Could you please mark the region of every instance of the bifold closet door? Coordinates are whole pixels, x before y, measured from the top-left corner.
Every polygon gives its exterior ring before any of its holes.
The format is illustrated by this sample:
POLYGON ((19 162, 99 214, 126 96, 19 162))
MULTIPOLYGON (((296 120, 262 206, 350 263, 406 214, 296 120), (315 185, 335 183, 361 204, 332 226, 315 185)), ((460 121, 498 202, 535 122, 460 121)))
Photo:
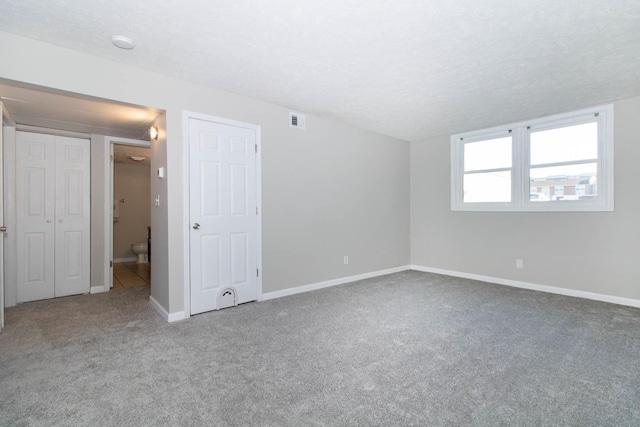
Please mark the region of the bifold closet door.
POLYGON ((54 232, 55 154, 55 137, 48 135, 16 132, 16 192, 17 226, 17 302, 24 302, 54 297, 54 232))
POLYGON ((90 292, 90 161, 89 140, 63 137, 56 137, 55 189, 55 297, 86 293, 90 292))
POLYGON ((16 132, 16 162, 17 258, 17 292, 18 302, 24 302, 90 292, 89 268, 90 220, 90 177, 89 140, 23 132, 16 132))

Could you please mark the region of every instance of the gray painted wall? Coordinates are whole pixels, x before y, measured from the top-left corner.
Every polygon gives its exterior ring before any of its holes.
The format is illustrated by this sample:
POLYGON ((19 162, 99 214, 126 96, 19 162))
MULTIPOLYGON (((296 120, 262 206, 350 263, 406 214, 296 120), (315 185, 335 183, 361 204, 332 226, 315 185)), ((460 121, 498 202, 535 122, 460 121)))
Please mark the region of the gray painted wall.
MULTIPOLYGON (((175 279, 169 283, 167 281, 170 257, 180 257, 180 260, 173 260, 171 264, 181 272, 188 271, 181 261, 184 257, 184 253, 177 253, 169 248, 170 232, 177 231, 169 229, 169 224, 165 216, 165 212, 169 204, 167 181, 171 178, 170 174, 172 170, 165 171, 165 179, 159 179, 156 172, 160 166, 167 168, 167 117, 164 113, 152 124, 159 129, 159 135, 157 140, 151 142, 151 203, 153 203, 151 210, 152 244, 151 281, 150 285, 151 294, 164 308, 178 306, 170 313, 183 311, 183 299, 176 296, 171 300, 170 292, 174 295, 184 291, 185 278, 181 278, 183 285, 176 283, 175 279), (155 206, 154 200, 156 196, 160 199, 160 206, 155 206)), ((180 223, 172 222, 175 229, 180 230, 180 223)), ((180 216, 176 221, 187 221, 180 216)), ((183 140, 178 139, 177 143, 181 145, 183 140)), ((180 238, 184 239, 184 235, 180 234, 180 238)), ((181 205, 175 206, 181 210, 181 205)), ((182 251, 186 248, 181 246, 182 251)), ((189 227, 185 223, 185 228, 189 227)))
POLYGON ((124 199, 126 203, 120 203, 120 219, 113 224, 113 259, 131 258, 136 256, 131 250, 130 246, 135 243, 146 243, 148 235, 147 227, 151 225, 150 218, 151 199, 150 194, 150 169, 149 165, 114 163, 114 199, 119 200, 124 199))
POLYGON ((101 135, 91 135, 91 286, 96 288, 104 286, 108 286, 109 281, 105 283, 106 272, 109 267, 105 261, 105 231, 104 226, 108 208, 105 204, 105 195, 108 183, 105 180, 106 173, 105 168, 107 151, 105 149, 105 137, 101 135))
POLYGON ((640 264, 639 260, 640 230, 640 198, 638 194, 638 167, 640 163, 640 145, 638 141, 637 123, 640 116, 640 97, 614 102, 615 128, 615 212, 564 213, 529 213, 451 212, 450 207, 450 140, 448 135, 411 143, 411 263, 417 265, 621 297, 640 299, 640 264), (515 258, 524 259, 524 269, 515 269, 515 258))
POLYGON ((306 131, 288 127, 289 109, 232 94, 17 36, 0 32, 0 51, 4 52, 0 66, 0 77, 62 90, 166 110, 166 126, 161 124, 161 137, 152 146, 152 175, 159 166, 166 167, 166 179, 151 178, 151 194, 160 194, 161 206, 151 208, 153 253, 151 294, 170 313, 179 313, 183 308, 184 283, 188 267, 184 262, 188 220, 185 216, 186 188, 183 136, 183 111, 192 111, 260 125, 262 129, 262 168, 263 290, 269 292, 409 264, 409 143, 308 114, 306 131), (350 265, 343 265, 343 255, 350 256, 350 265))

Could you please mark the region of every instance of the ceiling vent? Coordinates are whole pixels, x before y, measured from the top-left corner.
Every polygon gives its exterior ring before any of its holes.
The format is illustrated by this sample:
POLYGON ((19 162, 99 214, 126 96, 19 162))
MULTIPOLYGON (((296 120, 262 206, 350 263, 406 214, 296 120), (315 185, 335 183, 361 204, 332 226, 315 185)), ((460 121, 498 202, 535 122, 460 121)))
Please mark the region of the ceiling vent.
POLYGON ((300 129, 305 129, 306 122, 305 115, 291 112, 290 115, 290 126, 293 127, 300 129))

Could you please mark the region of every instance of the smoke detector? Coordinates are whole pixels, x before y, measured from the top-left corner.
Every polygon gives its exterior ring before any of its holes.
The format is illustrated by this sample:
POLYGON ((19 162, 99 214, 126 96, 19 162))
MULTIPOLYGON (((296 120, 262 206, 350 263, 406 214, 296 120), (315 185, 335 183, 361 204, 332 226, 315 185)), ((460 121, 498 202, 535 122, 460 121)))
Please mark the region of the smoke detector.
POLYGON ((134 48, 134 43, 130 38, 123 36, 114 35, 113 37, 112 35, 112 41, 113 45, 121 49, 130 50, 134 48))

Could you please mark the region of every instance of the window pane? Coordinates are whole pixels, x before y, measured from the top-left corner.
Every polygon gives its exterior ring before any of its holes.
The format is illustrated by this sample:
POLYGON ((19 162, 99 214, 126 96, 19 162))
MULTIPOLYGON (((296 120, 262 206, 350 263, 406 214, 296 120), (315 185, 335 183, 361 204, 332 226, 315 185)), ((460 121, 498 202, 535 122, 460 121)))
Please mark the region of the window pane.
POLYGON ((588 163, 586 164, 554 167, 536 168, 530 170, 530 201, 536 201, 580 200, 593 199, 597 196, 597 163, 588 163))
POLYGON ((464 171, 472 171, 503 168, 509 168, 512 164, 512 137, 507 137, 481 141, 466 143, 464 145, 464 171))
POLYGON ((530 133, 530 143, 531 165, 536 165, 568 161, 597 159, 598 155, 597 126, 597 122, 584 124, 537 132, 530 133))
POLYGON ((467 174, 464 175, 463 192, 463 203, 496 202, 511 202, 511 171, 503 172, 481 173, 467 174))

